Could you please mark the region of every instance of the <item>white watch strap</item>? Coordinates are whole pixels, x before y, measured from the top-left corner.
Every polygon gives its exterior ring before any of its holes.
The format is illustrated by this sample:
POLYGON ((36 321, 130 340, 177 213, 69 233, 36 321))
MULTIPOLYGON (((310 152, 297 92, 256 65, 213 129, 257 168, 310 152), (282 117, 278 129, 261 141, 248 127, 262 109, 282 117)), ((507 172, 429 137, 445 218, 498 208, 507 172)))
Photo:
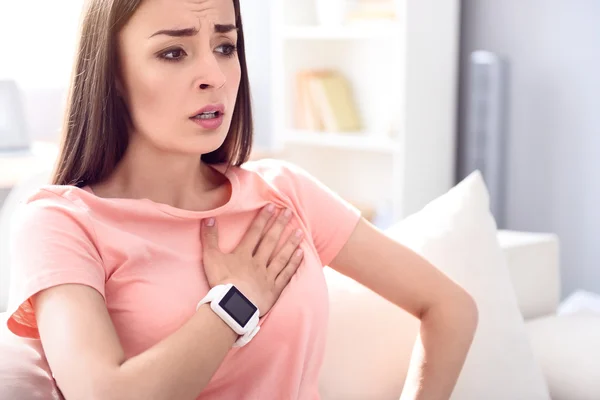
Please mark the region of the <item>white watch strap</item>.
MULTIPOLYGON (((217 285, 209 290, 207 294, 198 304, 196 308, 196 312, 203 305, 211 302, 222 294, 229 289, 227 285, 217 285)), ((234 344, 233 347, 242 347, 251 341, 253 337, 257 334, 261 327, 257 325, 254 329, 239 337, 234 344)))
POLYGON ((225 285, 217 285, 209 290, 209 291, 206 295, 198 304, 196 308, 196 311, 204 304, 210 303, 211 302, 220 295, 226 290, 227 290, 227 286, 225 285))
POLYGON ((257 325, 253 330, 239 337, 237 341, 234 343, 233 347, 242 347, 244 346, 251 341, 258 332, 260 330, 260 326, 257 325))

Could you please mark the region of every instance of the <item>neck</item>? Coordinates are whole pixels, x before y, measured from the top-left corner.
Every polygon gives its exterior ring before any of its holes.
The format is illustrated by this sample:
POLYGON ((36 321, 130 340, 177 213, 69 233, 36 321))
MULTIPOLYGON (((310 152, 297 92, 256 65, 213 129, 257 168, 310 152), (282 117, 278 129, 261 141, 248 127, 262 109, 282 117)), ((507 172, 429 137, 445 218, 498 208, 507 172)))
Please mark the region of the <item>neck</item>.
POLYGON ((131 135, 131 139, 125 154, 107 184, 112 188, 106 192, 118 193, 115 197, 140 198, 147 198, 153 201, 166 204, 183 209, 196 209, 206 198, 208 193, 223 185, 228 180, 222 174, 200 160, 200 155, 171 152, 160 149, 137 135, 131 135))

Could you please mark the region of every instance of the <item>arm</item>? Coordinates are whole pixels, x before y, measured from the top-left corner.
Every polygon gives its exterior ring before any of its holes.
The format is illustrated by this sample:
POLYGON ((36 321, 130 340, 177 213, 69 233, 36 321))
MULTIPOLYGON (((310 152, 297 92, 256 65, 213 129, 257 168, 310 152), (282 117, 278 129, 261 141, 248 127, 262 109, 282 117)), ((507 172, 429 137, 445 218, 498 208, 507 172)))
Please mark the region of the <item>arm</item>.
POLYGON ((41 292, 34 299, 38 324, 46 355, 56 380, 66 399, 101 399, 105 400, 122 399, 194 399, 208 383, 237 338, 237 334, 212 311, 209 305, 203 305, 189 321, 173 334, 141 354, 126 360, 124 353, 102 297, 98 292, 88 286, 67 284, 50 288, 41 292))
POLYGON ((449 399, 456 383, 475 333, 478 318, 475 302, 468 293, 420 256, 387 236, 362 218, 348 241, 329 266, 357 281, 421 320, 421 330, 413 354, 401 400, 449 399))
MULTIPOLYGON (((33 296, 37 325, 44 350, 58 385, 68 399, 134 400, 139 399, 195 399, 209 382, 237 338, 237 334, 213 312, 209 304, 203 305, 180 329, 139 355, 126 359, 102 296, 97 290, 83 284, 57 284, 33 296)), ((236 284, 265 314, 273 306, 301 263, 302 255, 296 251, 302 236, 289 235, 280 248, 275 248, 291 217, 285 213, 274 214, 274 208, 266 207, 257 216, 234 251, 223 254, 219 248, 217 227, 213 218, 202 224, 204 272, 209 280, 236 284), (266 228, 273 217, 273 224, 266 228)))

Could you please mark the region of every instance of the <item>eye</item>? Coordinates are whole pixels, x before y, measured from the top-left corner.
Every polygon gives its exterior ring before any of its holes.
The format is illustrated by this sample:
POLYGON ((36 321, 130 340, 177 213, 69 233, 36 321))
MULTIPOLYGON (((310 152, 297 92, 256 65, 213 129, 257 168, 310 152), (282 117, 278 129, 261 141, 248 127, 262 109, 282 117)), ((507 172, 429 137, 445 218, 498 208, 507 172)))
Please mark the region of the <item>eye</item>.
POLYGON ((217 46, 217 51, 225 56, 229 57, 233 57, 236 51, 236 46, 229 44, 224 44, 218 47, 217 46))
POLYGON ((164 52, 159 55, 159 59, 160 58, 166 61, 180 61, 186 55, 185 51, 179 48, 175 48, 177 49, 171 49, 164 52))

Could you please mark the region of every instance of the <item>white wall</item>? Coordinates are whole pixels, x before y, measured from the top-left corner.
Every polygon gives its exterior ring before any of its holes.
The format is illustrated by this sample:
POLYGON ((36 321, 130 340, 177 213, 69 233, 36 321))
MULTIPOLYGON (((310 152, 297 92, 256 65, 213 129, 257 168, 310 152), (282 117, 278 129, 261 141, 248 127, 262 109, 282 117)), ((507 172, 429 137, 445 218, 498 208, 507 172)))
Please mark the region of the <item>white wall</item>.
MULTIPOLYGON (((508 110, 508 153, 507 188, 505 196, 507 211, 506 227, 512 229, 556 232, 560 238, 563 286, 563 298, 578 288, 600 293, 600 247, 597 242, 600 237, 600 141, 600 0, 565 0, 463 0, 463 73, 467 69, 466 60, 471 51, 481 49, 496 52, 507 60, 509 65, 508 110)), ((467 117, 463 112, 462 119, 464 128, 467 117)))

